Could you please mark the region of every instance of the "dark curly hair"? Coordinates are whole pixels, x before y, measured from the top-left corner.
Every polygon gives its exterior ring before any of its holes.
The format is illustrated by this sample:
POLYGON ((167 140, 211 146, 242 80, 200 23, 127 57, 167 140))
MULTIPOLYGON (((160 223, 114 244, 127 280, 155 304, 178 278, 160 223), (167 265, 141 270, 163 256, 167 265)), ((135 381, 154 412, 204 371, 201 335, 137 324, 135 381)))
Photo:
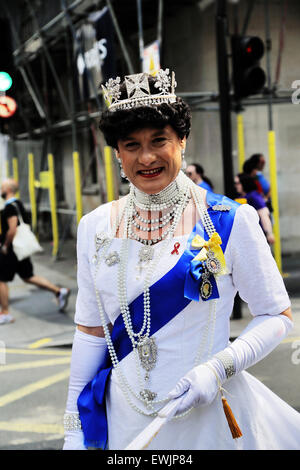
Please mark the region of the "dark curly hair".
MULTIPOLYGON (((178 96, 175 102, 170 104, 166 103, 162 103, 154 106, 144 106, 128 109, 113 111, 106 110, 102 113, 99 124, 99 128, 103 133, 106 141, 109 146, 117 149, 117 143, 119 139, 123 139, 133 132, 147 127, 161 129, 168 125, 172 127, 180 139, 188 137, 191 125, 191 114, 189 106, 178 96)), ((157 94, 157 88, 154 87, 155 79, 149 74, 149 86, 152 94, 157 94)), ((120 87, 121 95, 120 99, 127 99, 127 94, 124 81, 120 87)))
POLYGON ((255 179, 248 174, 244 173, 240 173, 237 175, 245 193, 248 193, 252 191, 257 191, 257 189, 258 189, 256 184, 255 179))

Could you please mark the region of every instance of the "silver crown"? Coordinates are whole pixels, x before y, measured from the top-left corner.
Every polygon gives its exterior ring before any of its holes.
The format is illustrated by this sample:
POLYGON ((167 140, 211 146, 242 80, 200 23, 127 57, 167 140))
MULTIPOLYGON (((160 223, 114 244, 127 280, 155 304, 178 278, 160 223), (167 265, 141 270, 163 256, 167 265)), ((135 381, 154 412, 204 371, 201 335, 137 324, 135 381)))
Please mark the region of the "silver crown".
POLYGON ((149 74, 145 73, 142 73, 125 76, 125 83, 127 94, 127 99, 120 100, 121 93, 120 90, 121 81, 120 77, 113 79, 109 79, 105 86, 102 85, 104 96, 110 111, 114 111, 122 109, 129 109, 142 106, 156 105, 163 103, 172 103, 176 101, 175 89, 176 85, 174 72, 173 71, 170 77, 168 68, 165 70, 160 69, 154 77, 155 80, 154 87, 158 89, 158 94, 151 94, 148 80, 149 74))

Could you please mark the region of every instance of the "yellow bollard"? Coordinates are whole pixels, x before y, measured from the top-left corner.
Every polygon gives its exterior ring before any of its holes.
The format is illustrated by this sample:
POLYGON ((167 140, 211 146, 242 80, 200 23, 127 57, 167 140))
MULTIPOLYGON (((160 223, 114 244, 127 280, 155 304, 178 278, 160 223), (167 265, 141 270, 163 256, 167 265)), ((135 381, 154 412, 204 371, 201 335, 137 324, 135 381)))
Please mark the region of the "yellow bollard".
POLYGON ((271 130, 268 133, 269 157, 270 174, 271 192, 271 197, 273 209, 273 230, 275 238, 274 249, 274 257, 278 267, 279 271, 282 273, 281 245, 280 233, 279 210, 278 196, 277 179, 277 173, 276 150, 276 145, 275 132, 271 130))
POLYGON ((57 255, 59 246, 58 223, 57 217, 56 196, 55 184, 54 161, 53 156, 50 152, 48 155, 48 167, 49 171, 48 172, 49 196, 51 213, 52 227, 53 245, 52 254, 54 257, 57 255))
POLYGON ((34 161, 34 157, 33 153, 29 153, 28 156, 28 182, 29 196, 31 208, 31 223, 33 232, 36 233, 37 229, 37 210, 36 206, 35 189, 35 180, 34 161))
POLYGON ((113 165, 112 160, 112 151, 111 147, 105 145, 104 150, 105 172, 106 178, 107 200, 107 202, 113 201, 115 197, 114 184, 113 165))
POLYGON ((73 153, 74 180, 75 184, 76 207, 77 224, 79 224, 79 222, 83 214, 82 204, 81 183, 80 163, 79 158, 79 153, 75 150, 73 153))
POLYGON ((244 134, 243 115, 241 114, 237 114, 237 135, 238 151, 239 171, 239 172, 243 172, 243 165, 245 161, 245 153, 244 134))
MULTIPOLYGON (((18 160, 15 156, 12 160, 13 170, 13 178, 18 184, 19 182, 18 163, 18 160)), ((20 194, 18 190, 15 197, 20 198, 20 194)))

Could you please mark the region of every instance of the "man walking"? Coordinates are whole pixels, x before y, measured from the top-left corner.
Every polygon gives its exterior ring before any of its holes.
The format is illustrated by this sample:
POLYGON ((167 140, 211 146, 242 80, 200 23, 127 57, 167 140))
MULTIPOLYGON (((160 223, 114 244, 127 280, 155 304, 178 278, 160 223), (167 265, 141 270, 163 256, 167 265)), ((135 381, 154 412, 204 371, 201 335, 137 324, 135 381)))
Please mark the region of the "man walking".
POLYGON ((66 308, 71 289, 56 286, 43 277, 34 275, 33 265, 29 257, 21 261, 18 260, 13 250, 12 243, 19 224, 18 217, 18 211, 20 212, 23 219, 26 223, 26 213, 22 202, 15 197, 18 190, 18 184, 12 179, 5 179, 1 186, 1 196, 5 201, 4 209, 1 213, 0 226, 0 303, 1 307, 0 316, 0 325, 15 321, 9 311, 9 291, 7 283, 13 280, 15 274, 18 274, 24 282, 35 285, 40 288, 45 289, 54 293, 58 302, 59 310, 62 311, 66 308))

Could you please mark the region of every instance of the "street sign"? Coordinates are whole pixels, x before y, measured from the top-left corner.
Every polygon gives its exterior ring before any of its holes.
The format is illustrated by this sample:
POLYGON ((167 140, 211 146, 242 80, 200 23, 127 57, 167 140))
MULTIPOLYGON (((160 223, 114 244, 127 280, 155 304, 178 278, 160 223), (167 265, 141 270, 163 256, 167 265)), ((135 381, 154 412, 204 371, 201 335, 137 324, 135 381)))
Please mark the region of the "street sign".
POLYGON ((6 95, 0 95, 0 117, 4 118, 8 118, 12 116, 15 112, 17 108, 17 106, 16 101, 12 98, 6 95))

